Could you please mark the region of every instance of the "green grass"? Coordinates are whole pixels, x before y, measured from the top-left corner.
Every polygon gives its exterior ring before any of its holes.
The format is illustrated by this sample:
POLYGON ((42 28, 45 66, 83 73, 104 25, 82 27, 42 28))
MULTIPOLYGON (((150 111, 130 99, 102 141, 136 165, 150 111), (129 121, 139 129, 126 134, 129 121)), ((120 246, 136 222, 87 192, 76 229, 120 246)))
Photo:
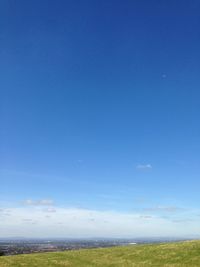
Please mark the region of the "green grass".
POLYGON ((186 242, 182 242, 159 244, 129 246, 98 249, 85 249, 73 251, 48 253, 34 254, 12 256, 0 257, 0 267, 37 267, 56 267, 60 266, 77 267, 96 267, 100 266, 105 267, 144 267, 149 266, 156 267, 160 266, 165 267, 193 267, 200 266, 200 241, 188 241, 186 242))

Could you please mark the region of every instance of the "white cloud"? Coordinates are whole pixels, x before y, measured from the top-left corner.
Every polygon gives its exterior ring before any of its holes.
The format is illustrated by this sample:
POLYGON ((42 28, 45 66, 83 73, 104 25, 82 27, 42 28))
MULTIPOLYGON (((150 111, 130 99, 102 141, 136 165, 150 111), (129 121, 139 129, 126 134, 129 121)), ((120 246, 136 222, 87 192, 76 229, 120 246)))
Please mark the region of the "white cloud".
POLYGON ((141 170, 152 169, 152 165, 150 164, 138 164, 136 167, 136 168, 141 170))
POLYGON ((25 205, 36 206, 52 206, 54 203, 55 202, 51 199, 44 199, 36 200, 28 199, 23 202, 25 205))
POLYGON ((54 212, 52 213, 56 212, 56 209, 52 207, 49 207, 49 208, 42 210, 45 212, 51 213, 54 212))

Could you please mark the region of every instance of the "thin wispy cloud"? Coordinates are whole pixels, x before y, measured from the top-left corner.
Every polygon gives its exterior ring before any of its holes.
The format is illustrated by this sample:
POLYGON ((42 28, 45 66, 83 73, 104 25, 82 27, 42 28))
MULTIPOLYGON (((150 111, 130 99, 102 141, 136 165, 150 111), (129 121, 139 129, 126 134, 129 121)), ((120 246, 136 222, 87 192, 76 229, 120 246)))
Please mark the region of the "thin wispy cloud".
POLYGON ((28 199, 24 201, 23 204, 31 206, 50 206, 54 205, 54 201, 51 199, 44 199, 36 200, 28 199))
POLYGON ((0 210, 0 217, 9 216, 10 216, 10 210, 2 208, 0 210))
POLYGON ((135 167, 140 170, 148 170, 152 169, 152 165, 150 164, 139 164, 135 167))
POLYGON ((185 210, 186 209, 180 208, 182 207, 172 206, 154 206, 156 207, 145 208, 144 211, 153 212, 166 212, 173 213, 185 210))
POLYGON ((172 220, 172 222, 177 223, 189 223, 195 221, 193 219, 185 218, 183 219, 176 219, 172 220))
POLYGON ((147 215, 140 215, 140 218, 145 219, 149 219, 153 218, 153 216, 147 215))

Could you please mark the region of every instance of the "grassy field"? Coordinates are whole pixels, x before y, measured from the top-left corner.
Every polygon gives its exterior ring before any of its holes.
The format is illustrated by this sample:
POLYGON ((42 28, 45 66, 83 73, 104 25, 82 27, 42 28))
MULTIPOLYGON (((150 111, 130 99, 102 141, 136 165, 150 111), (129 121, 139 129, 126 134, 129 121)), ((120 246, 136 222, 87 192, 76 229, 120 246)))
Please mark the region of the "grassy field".
POLYGON ((185 242, 169 243, 161 244, 128 246, 98 249, 84 249, 76 251, 72 251, 51 253, 47 253, 23 255, 0 257, 0 267, 17 267, 22 266, 33 267, 55 267, 59 266, 78 267, 90 267, 94 266, 111 267, 142 267, 149 266, 156 267, 160 266, 173 267, 191 267, 200 266, 200 241, 189 241, 185 242))

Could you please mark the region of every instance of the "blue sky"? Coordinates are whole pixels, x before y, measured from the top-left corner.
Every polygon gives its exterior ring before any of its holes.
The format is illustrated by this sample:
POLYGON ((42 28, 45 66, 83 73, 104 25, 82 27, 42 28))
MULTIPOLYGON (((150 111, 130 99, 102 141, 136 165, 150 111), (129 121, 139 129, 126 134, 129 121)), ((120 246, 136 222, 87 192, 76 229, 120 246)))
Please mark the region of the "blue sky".
POLYGON ((116 236, 119 229, 124 237, 127 233, 122 231, 121 225, 130 230, 131 234, 135 235, 133 228, 145 221, 144 229, 138 229, 138 234, 155 235, 157 227, 163 224, 158 220, 165 220, 158 235, 174 235, 178 228, 183 230, 177 233, 182 236, 187 228, 187 235, 196 235, 199 231, 198 225, 200 218, 199 200, 200 132, 199 116, 200 82, 199 76, 200 62, 200 2, 195 0, 191 1, 164 0, 119 1, 114 0, 102 1, 51 1, 4 1, 0 2, 0 100, 1 107, 0 156, 0 209, 2 236, 15 235, 40 235, 44 230, 39 212, 47 213, 50 208, 56 218, 52 218, 52 229, 46 232, 46 236, 74 235, 78 233, 83 236, 116 236), (55 230, 59 223, 73 223, 72 217, 66 217, 62 214, 72 210, 80 220, 74 230, 66 231, 71 227, 64 228, 62 233, 55 230), (108 216, 110 220, 110 227, 108 231, 96 222, 96 233, 89 223, 79 230, 82 215, 85 221, 98 221, 100 217, 108 216), (115 224, 116 232, 112 232, 114 218, 123 216, 120 226, 115 224), (131 226, 126 216, 141 218, 131 226), (8 226, 11 216, 20 222, 8 226), (28 223, 26 233, 22 230, 28 223), (96 217, 91 217, 92 211, 96 217))

